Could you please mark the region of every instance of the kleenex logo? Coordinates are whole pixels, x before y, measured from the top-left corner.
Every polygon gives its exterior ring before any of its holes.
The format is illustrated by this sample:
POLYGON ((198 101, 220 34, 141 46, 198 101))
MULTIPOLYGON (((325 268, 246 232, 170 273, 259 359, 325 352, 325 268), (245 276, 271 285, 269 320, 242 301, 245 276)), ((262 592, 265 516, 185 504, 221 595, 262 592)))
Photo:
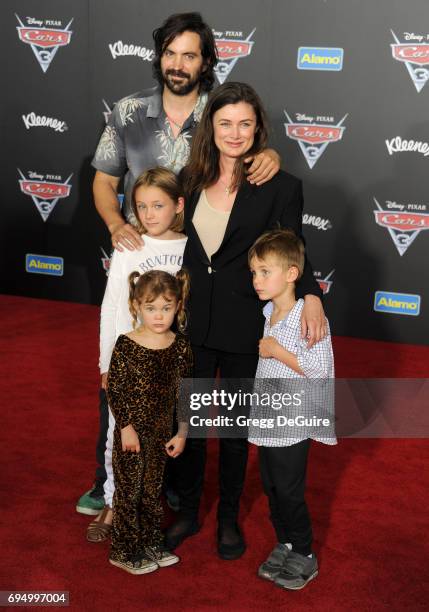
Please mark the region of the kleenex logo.
POLYGON ((420 295, 396 293, 392 292, 378 291, 375 293, 374 308, 375 311, 397 314, 418 316, 420 312, 420 305, 421 299, 420 295))
POLYGON ((297 66, 298 70, 314 70, 337 71, 342 71, 344 49, 340 48, 331 48, 309 47, 299 47, 298 51, 297 66))
POLYGON ((26 254, 26 271, 30 273, 46 274, 48 275, 63 276, 64 262, 63 258, 59 257, 30 254, 26 254))

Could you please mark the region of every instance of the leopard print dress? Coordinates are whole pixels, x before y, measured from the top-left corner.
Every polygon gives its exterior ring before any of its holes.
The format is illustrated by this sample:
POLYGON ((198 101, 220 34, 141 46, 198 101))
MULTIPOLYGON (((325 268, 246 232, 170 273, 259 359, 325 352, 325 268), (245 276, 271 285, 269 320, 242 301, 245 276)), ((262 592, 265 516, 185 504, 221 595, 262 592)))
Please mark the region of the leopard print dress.
POLYGON ((160 527, 163 513, 160 499, 164 468, 167 457, 164 444, 171 438, 174 411, 180 379, 191 376, 192 366, 192 352, 188 341, 183 335, 177 334, 172 344, 164 349, 151 349, 141 346, 123 334, 118 337, 112 356, 108 376, 108 393, 109 404, 116 421, 114 436, 112 461, 116 489, 113 500, 113 517, 111 558, 120 561, 133 561, 141 558, 146 548, 161 545, 163 540, 160 527), (131 423, 138 434, 141 449, 139 453, 122 450, 120 429, 131 423))

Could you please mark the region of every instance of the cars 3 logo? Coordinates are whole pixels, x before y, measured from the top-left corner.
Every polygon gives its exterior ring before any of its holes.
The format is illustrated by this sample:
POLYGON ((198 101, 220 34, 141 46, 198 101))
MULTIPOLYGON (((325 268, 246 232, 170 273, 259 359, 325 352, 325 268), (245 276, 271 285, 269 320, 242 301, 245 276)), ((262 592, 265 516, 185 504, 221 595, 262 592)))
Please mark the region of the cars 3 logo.
POLYGON ((101 260, 103 269, 105 272, 107 277, 109 272, 111 259, 104 249, 103 247, 100 247, 102 254, 101 260))
POLYGON ((27 25, 24 24, 18 15, 16 15, 19 25, 17 28, 19 38, 22 42, 30 45, 43 71, 46 72, 59 48, 70 43, 72 32, 69 28, 73 20, 73 17, 64 29, 45 27, 52 24, 59 25, 61 22, 50 20, 44 20, 27 17, 27 25))
POLYGON ((420 210, 426 210, 426 205, 402 205, 395 202, 387 201, 384 209, 380 204, 374 196, 374 201, 377 207, 374 211, 375 220, 378 225, 387 229, 400 255, 404 254, 417 237, 420 232, 424 230, 429 230, 429 213, 420 212, 420 210))
POLYGON ((429 35, 417 35, 413 33, 405 32, 403 37, 406 42, 401 42, 392 29, 391 32, 396 43, 391 44, 392 55, 394 59, 405 64, 407 70, 418 92, 422 90, 429 78, 429 44, 423 41, 429 39, 429 35))
POLYGON ((254 42, 251 39, 256 29, 255 27, 250 34, 244 40, 242 37, 242 32, 236 32, 226 31, 225 33, 214 31, 215 39, 219 60, 216 66, 215 71, 216 76, 220 84, 224 83, 239 59, 250 56, 254 42))
POLYGON ((333 275, 335 271, 335 269, 334 269, 324 278, 322 278, 320 272, 315 272, 314 274, 317 281, 323 293, 324 294, 325 294, 329 293, 333 282, 334 281, 330 280, 333 275))
POLYGON ((26 178, 22 172, 18 169, 21 178, 19 181, 20 188, 23 193, 31 197, 43 220, 46 221, 57 203, 59 199, 67 198, 70 194, 71 186, 69 182, 73 174, 71 174, 64 183, 59 176, 52 177, 49 175, 39 175, 34 172, 29 172, 29 178, 26 178))
POLYGON ((332 118, 321 118, 317 117, 315 123, 313 117, 308 117, 302 114, 296 114, 297 120, 293 121, 285 109, 284 111, 287 121, 284 125, 287 137, 297 141, 300 148, 311 170, 319 159, 330 143, 337 142, 342 139, 345 128, 342 124, 346 118, 347 114, 335 125, 324 121, 326 119, 333 122, 332 118))

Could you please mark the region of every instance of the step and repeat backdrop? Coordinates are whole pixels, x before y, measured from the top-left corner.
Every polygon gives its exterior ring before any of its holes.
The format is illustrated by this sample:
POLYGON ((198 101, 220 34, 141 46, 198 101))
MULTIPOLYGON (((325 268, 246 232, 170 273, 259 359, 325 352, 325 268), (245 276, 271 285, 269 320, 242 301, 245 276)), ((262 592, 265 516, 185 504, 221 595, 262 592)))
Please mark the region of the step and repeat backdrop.
POLYGON ((183 2, 172 0, 12 0, 3 0, 0 6, 2 58, 2 204, 2 293, 100 304, 112 255, 109 235, 93 206, 91 160, 104 125, 116 101, 131 93, 154 88, 151 65, 154 54, 152 32, 170 13, 199 10, 214 32, 220 57, 216 73, 218 83, 233 80, 251 83, 265 102, 272 125, 271 145, 281 154, 284 168, 303 179, 305 200, 304 229, 310 259, 325 296, 325 307, 335 334, 425 344, 429 341, 429 278, 427 262, 429 243, 429 5, 428 0, 286 0, 230 0, 183 2))

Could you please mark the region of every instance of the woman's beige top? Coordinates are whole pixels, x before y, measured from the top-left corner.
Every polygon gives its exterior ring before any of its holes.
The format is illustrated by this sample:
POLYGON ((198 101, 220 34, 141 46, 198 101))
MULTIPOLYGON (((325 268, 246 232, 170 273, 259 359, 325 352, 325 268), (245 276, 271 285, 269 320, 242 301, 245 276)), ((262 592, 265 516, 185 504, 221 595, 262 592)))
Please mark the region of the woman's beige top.
POLYGON ((210 260, 212 256, 219 248, 222 242, 224 236, 231 211, 219 211, 213 208, 209 203, 207 199, 205 190, 203 190, 198 201, 193 217, 193 222, 201 242, 206 253, 210 260))

